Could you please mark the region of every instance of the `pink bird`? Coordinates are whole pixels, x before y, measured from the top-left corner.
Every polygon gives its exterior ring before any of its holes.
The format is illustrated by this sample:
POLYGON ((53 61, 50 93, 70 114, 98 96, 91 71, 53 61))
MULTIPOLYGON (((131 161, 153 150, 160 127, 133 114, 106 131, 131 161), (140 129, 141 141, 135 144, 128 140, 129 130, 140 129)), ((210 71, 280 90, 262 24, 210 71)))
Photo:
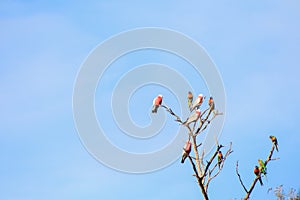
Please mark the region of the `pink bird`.
POLYGON ((188 142, 187 140, 183 150, 182 156, 181 163, 184 163, 185 160, 189 155, 191 151, 191 147, 192 145, 190 141, 188 139, 188 142))
POLYGON ((194 102, 190 109, 191 113, 196 107, 198 109, 201 105, 203 102, 203 98, 204 100, 203 94, 199 94, 197 98, 194 102))
POLYGON ((157 111, 162 102, 163 96, 162 95, 158 95, 155 99, 154 97, 153 104, 152 113, 157 113, 157 111))
POLYGON ((197 122, 200 117, 201 113, 200 109, 198 109, 193 113, 192 113, 188 119, 184 122, 183 121, 183 125, 187 125, 186 126, 193 122, 197 122))

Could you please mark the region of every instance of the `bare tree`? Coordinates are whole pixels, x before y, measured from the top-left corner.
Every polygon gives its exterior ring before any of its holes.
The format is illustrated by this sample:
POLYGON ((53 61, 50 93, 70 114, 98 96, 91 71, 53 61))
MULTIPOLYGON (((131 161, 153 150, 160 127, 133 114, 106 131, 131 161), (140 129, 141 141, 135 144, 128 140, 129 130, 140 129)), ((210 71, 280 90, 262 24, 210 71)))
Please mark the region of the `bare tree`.
MULTIPOLYGON (((260 164, 259 172, 254 179, 249 189, 247 189, 242 180, 238 170, 239 165, 237 160, 236 167, 236 173, 239 179, 240 183, 245 191, 246 193, 244 200, 248 200, 250 198, 250 194, 251 194, 258 180, 260 180, 262 175, 266 176, 267 172, 266 171, 266 167, 270 160, 271 161, 276 160, 280 158, 272 158, 275 148, 277 149, 278 147, 277 140, 275 136, 276 142, 272 140, 273 144, 270 151, 268 156, 266 160, 263 162, 262 160, 260 164)), ((281 199, 283 198, 278 198, 281 199)), ((271 136, 270 137, 271 139, 271 136)))
POLYGON ((175 121, 186 127, 188 131, 188 137, 189 149, 183 148, 183 155, 182 164, 185 158, 188 158, 192 167, 194 173, 193 175, 196 179, 201 192, 205 200, 209 200, 208 193, 208 188, 211 181, 220 174, 221 170, 223 169, 224 163, 229 155, 233 152, 231 143, 225 146, 219 144, 216 138, 216 149, 208 160, 204 160, 205 150, 200 151, 199 147, 203 144, 196 139, 200 134, 204 132, 211 123, 217 116, 223 114, 215 110, 215 104, 213 99, 211 96, 208 102, 208 108, 201 112, 200 108, 205 97, 201 97, 200 95, 192 105, 192 94, 189 92, 188 100, 191 113, 190 117, 186 120, 182 121, 180 117, 174 113, 172 109, 165 105, 161 105, 166 111, 176 118, 175 121), (191 148, 192 147, 194 156, 190 156, 191 148), (224 156, 221 151, 224 147, 225 151, 224 156))
POLYGON ((273 189, 274 188, 269 188, 268 191, 269 192, 273 190, 274 194, 277 198, 277 200, 286 200, 284 199, 293 200, 300 200, 300 193, 298 193, 297 194, 296 189, 292 188, 291 187, 288 193, 285 193, 284 188, 283 190, 283 185, 281 185, 277 186, 277 187, 273 189))

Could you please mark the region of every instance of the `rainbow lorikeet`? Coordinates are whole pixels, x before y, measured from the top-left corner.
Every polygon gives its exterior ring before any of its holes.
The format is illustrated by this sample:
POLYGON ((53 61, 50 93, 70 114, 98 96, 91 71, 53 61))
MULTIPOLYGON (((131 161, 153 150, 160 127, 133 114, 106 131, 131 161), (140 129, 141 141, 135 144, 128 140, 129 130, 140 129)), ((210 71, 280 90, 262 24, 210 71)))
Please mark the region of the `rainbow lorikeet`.
POLYGON ((218 151, 218 165, 220 169, 221 164, 223 160, 223 155, 221 151, 218 151))
POLYGON ((276 137, 271 135, 271 136, 268 137, 272 140, 272 141, 275 146, 277 153, 278 151, 278 142, 276 137))
POLYGON ((267 174, 266 170, 267 170, 264 162, 260 159, 258 159, 259 167, 260 172, 265 175, 267 174))
POLYGON ((258 167, 259 166, 255 166, 254 170, 254 174, 258 177, 260 178, 258 179, 262 187, 263 183, 260 175, 260 171, 258 167))
POLYGON ((192 92, 189 91, 188 94, 187 99, 188 97, 188 108, 192 108, 191 107, 193 100, 193 96, 192 92))
POLYGON ((215 104, 213 98, 214 97, 210 97, 208 101, 208 105, 209 104, 211 110, 214 110, 215 108, 215 104))

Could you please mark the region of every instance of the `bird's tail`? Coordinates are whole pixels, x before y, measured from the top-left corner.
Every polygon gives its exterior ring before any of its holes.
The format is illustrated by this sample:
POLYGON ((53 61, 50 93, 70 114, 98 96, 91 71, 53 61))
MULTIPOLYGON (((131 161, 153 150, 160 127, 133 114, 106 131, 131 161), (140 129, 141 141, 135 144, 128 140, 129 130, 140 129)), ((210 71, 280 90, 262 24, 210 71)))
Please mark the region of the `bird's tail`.
POLYGON ((268 173, 264 173, 264 176, 267 182, 268 182, 267 175, 266 174, 268 173))
POLYGON ((220 169, 222 161, 221 159, 219 160, 218 161, 218 165, 219 169, 220 169))
POLYGON ((262 187, 263 185, 263 181, 262 183, 261 177, 259 177, 259 181, 261 185, 262 187))
POLYGON ((185 155, 183 155, 181 161, 182 165, 185 161, 185 159, 188 157, 185 155))
POLYGON ((153 105, 152 112, 153 113, 157 113, 158 107, 159 106, 153 105))

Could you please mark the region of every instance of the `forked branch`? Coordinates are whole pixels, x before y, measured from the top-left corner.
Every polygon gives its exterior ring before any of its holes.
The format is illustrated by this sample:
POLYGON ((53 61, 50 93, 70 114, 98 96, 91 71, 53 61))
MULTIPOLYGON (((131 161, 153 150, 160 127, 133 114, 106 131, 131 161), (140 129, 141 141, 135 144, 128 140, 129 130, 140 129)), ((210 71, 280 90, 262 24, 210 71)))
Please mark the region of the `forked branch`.
MULTIPOLYGON (((245 185, 242 180, 238 170, 238 162, 237 160, 236 167, 236 173, 239 179, 240 183, 245 191, 246 193, 245 198, 244 196, 244 200, 248 200, 250 198, 250 194, 251 194, 253 190, 256 185, 257 181, 260 179, 260 175, 255 177, 255 178, 252 183, 249 189, 246 188, 245 185)), ((267 159, 264 162, 264 166, 266 167, 269 162, 269 161, 276 160, 279 158, 273 159, 272 158, 275 147, 275 145, 273 144, 268 156, 267 155, 267 159)))

